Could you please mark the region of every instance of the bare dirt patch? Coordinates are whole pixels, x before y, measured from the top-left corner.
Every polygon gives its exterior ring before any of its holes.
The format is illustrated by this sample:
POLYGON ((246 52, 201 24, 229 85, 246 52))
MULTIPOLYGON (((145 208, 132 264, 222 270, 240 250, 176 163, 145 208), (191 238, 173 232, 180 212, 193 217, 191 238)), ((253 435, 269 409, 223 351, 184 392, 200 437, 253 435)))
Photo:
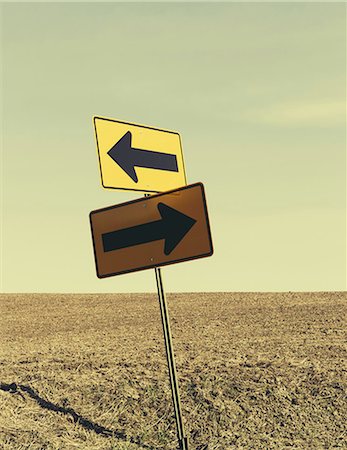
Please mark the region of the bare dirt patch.
MULTIPOLYGON (((346 293, 285 293, 281 294, 255 293, 184 293, 168 295, 169 306, 184 418, 192 449, 206 450, 225 449, 280 449, 284 448, 313 449, 346 448, 347 386, 347 360, 346 293)), ((176 449, 175 428, 157 297, 150 294, 89 295, 20 294, 2 294, 0 298, 0 405, 0 449, 141 449, 176 449)))

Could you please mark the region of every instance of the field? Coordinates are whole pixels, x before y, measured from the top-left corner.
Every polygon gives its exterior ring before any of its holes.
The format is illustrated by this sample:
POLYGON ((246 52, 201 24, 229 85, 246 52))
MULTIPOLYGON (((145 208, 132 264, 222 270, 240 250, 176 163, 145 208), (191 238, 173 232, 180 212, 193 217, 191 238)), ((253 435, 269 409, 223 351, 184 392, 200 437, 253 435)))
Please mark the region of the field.
MULTIPOLYGON (((347 294, 337 293, 197 293, 168 294, 168 300, 185 425, 191 449, 203 450, 252 449, 320 449, 347 448, 347 354, 347 294)), ((0 448, 5 450, 80 449, 98 450, 175 449, 177 444, 158 300, 155 294, 118 294, 114 295, 80 294, 1 294, 0 299, 0 448)))

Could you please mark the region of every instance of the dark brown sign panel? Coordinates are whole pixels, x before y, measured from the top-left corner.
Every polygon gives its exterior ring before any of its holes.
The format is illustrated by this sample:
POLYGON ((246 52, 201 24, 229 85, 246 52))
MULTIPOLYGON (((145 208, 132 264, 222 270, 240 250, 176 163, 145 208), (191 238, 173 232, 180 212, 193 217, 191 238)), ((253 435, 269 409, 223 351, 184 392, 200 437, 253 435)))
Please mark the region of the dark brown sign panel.
POLYGON ((196 183, 182 188, 93 211, 90 214, 90 218, 97 275, 100 278, 171 264, 212 255, 213 249, 204 189, 202 183, 196 183))

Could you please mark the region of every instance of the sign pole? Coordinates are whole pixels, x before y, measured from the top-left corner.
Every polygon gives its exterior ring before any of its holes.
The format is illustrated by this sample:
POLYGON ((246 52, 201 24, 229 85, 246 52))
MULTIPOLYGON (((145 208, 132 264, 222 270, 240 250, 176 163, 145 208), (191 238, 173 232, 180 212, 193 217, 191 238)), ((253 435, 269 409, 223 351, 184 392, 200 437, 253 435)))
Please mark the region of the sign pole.
MULTIPOLYGON (((155 267, 155 273, 160 310, 164 336, 164 340, 169 373, 170 384, 174 409, 177 430, 177 434, 179 445, 179 450, 189 450, 188 445, 188 440, 185 434, 180 400, 179 389, 176 370, 171 332, 169 320, 168 308, 161 274, 161 270, 159 267, 155 267)), ((150 197, 150 194, 144 194, 145 197, 150 197)))
POLYGON ((169 375, 176 422, 179 445, 179 450, 188 450, 188 440, 185 434, 180 401, 179 389, 174 356, 172 338, 169 320, 168 309, 161 274, 161 269, 156 267, 155 271, 159 302, 164 335, 166 353, 169 371, 169 375))

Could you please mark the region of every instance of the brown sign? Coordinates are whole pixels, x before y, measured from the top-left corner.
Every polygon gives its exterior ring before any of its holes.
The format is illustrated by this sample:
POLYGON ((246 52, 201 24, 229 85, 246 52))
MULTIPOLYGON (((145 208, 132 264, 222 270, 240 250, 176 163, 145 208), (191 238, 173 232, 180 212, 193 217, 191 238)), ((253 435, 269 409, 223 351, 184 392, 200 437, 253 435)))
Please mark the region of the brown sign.
POLYGON ((206 203, 203 184, 197 183, 182 188, 93 211, 90 214, 90 218, 97 275, 100 278, 171 264, 212 255, 213 250, 206 203))

